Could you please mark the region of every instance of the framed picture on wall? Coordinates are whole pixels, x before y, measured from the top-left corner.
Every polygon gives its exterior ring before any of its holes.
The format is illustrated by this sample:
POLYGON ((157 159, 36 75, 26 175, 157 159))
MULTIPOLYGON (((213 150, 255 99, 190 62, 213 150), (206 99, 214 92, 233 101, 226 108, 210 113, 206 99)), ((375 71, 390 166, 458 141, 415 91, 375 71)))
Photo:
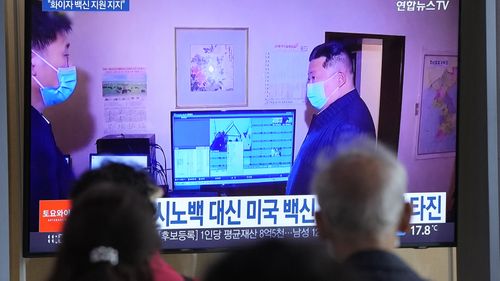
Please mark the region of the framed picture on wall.
POLYGON ((248 28, 175 28, 176 89, 176 108, 183 108, 234 107, 247 106, 248 46, 248 28))
POLYGON ((417 138, 417 158, 441 157, 453 156, 456 150, 457 96, 458 58, 454 55, 424 55, 424 61, 422 83, 422 89, 420 97, 419 118, 419 122, 417 138))

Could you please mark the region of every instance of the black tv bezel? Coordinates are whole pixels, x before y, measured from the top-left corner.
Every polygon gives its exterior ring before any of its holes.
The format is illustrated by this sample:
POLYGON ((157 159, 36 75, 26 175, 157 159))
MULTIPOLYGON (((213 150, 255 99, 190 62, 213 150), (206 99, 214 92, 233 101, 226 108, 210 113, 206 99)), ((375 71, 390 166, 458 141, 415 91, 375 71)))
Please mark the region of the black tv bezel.
MULTIPOLYGON (((30 47, 31 45, 31 6, 27 0, 24 4, 24 50, 22 50, 24 57, 24 72, 23 70, 24 79, 23 83, 24 97, 23 103, 24 107, 19 111, 23 113, 24 119, 22 132, 25 134, 22 140, 23 154, 23 161, 22 186, 23 190, 22 207, 23 211, 22 216, 22 256, 26 258, 49 257, 55 256, 57 252, 37 252, 35 253, 30 251, 29 222, 29 206, 30 190, 29 186, 30 180, 30 153, 31 131, 30 112, 31 100, 30 96, 31 92, 31 86, 30 79, 31 75, 29 58, 31 57, 30 47)), ((450 242, 427 243, 417 244, 405 244, 400 246, 400 248, 420 248, 443 247, 457 247, 458 235, 457 227, 458 221, 458 199, 459 195, 458 184, 459 186, 458 172, 454 176, 455 184, 455 195, 453 212, 455 216, 454 227, 454 241, 450 242)), ((218 252, 226 250, 225 248, 209 249, 198 248, 200 249, 173 249, 175 250, 162 249, 161 253, 189 253, 218 252)), ((460 72, 462 51, 461 48, 462 29, 460 17, 462 13, 462 1, 458 0, 459 9, 458 30, 459 30, 457 46, 458 52, 458 67, 460 72)), ((459 170, 458 166, 460 155, 459 149, 460 122, 457 122, 457 132, 455 166, 455 171, 459 170)), ((460 109, 460 99, 461 87, 459 85, 457 95, 457 116, 461 116, 460 109)), ((456 81, 460 85, 460 74, 456 81)), ((294 142, 294 150, 295 148, 295 140, 294 142)))
POLYGON ((25 1, 24 6, 24 16, 25 20, 24 33, 24 48, 23 52, 24 58, 24 79, 23 83, 24 97, 24 107, 22 111, 24 118, 24 126, 23 131, 24 135, 23 146, 24 153, 23 170, 23 199, 22 228, 23 246, 22 244, 23 257, 53 256, 56 253, 31 253, 30 248, 31 240, 30 242, 29 221, 29 210, 30 206, 29 202, 30 194, 30 184, 31 176, 29 171, 31 163, 30 161, 31 125, 31 119, 26 117, 30 116, 31 98, 31 85, 30 81, 31 73, 31 65, 29 58, 31 58, 31 1, 25 1))

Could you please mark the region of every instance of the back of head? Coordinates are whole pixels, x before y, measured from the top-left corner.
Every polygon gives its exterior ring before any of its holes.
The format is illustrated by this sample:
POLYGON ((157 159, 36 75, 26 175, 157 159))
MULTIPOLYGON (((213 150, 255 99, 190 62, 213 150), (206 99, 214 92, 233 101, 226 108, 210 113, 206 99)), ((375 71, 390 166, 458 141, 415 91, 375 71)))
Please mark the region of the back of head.
POLYGON ((342 271, 339 265, 328 256, 321 245, 303 241, 302 242, 282 240, 268 240, 240 249, 236 250, 225 255, 211 267, 209 269, 203 281, 232 281, 236 280, 243 281, 268 280, 281 281, 300 281, 304 280, 317 281, 322 281, 347 280, 346 273, 342 271))
POLYGON ((67 33, 71 31, 71 21, 65 14, 57 12, 42 12, 42 3, 38 0, 31 0, 31 48, 35 50, 44 50, 49 45, 56 40, 58 34, 63 33, 67 33))
POLYGON ((332 68, 336 71, 341 71, 348 74, 352 77, 353 71, 352 62, 350 57, 345 47, 341 42, 335 41, 330 41, 317 46, 314 48, 309 57, 309 61, 320 58, 321 57, 325 57, 326 59, 322 66, 325 68, 332 68))
POLYGON ((392 153, 382 145, 367 139, 360 139, 350 144, 348 148, 340 151, 334 161, 325 165, 322 171, 316 176, 313 187, 318 197, 318 201, 321 208, 321 213, 325 216, 330 229, 339 235, 353 239, 377 239, 385 235, 394 235, 402 215, 404 204, 404 195, 407 183, 406 173, 403 167, 392 153))
POLYGON ((63 242, 59 250, 56 264, 50 279, 52 281, 99 280, 151 280, 151 273, 148 262, 152 254, 158 249, 159 243, 153 216, 148 209, 147 202, 139 197, 133 190, 113 183, 101 183, 88 187, 73 203, 73 207, 64 227, 63 242))

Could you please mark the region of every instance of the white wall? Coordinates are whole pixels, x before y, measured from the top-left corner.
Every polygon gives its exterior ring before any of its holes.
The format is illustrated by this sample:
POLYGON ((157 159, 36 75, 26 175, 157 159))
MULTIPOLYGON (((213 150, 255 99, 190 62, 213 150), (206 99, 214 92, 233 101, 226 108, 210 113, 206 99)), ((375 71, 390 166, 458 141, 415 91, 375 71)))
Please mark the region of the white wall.
MULTIPOLYGON (((416 160, 415 155, 417 120, 413 110, 421 89, 424 54, 441 52, 456 53, 458 40, 458 3, 451 0, 447 11, 423 12, 398 12, 394 1, 374 1, 364 0, 342 1, 289 1, 284 0, 266 1, 262 0, 242 1, 216 0, 201 4, 198 0, 181 1, 148 1, 134 2, 130 12, 116 13, 73 13, 74 29, 71 48, 73 62, 78 66, 79 74, 78 91, 70 101, 47 112, 48 117, 52 119, 56 137, 62 149, 72 154, 76 170, 78 174, 88 167, 88 153, 95 152, 95 140, 104 135, 102 123, 103 113, 101 94, 101 73, 103 67, 138 66, 147 68, 148 95, 147 99, 148 129, 156 134, 156 140, 165 150, 169 159, 170 142, 169 111, 175 110, 175 70, 174 27, 249 27, 248 95, 250 108, 269 107, 264 104, 264 55, 268 47, 276 43, 300 43, 311 48, 324 41, 324 33, 328 31, 354 33, 406 35, 403 95, 399 152, 399 157, 409 169, 410 190, 447 190, 451 180, 454 158, 416 160)), ((298 116, 296 143, 297 151, 308 129, 304 119, 305 105, 296 105, 298 116)), ((306 69, 304 69, 304 83, 306 79, 306 69)))
POLYGON ((379 119, 380 99, 381 74, 382 70, 382 53, 383 49, 382 44, 382 40, 368 40, 364 39, 362 46, 362 50, 360 86, 360 94, 369 109, 372 116, 376 132, 378 132, 379 119))

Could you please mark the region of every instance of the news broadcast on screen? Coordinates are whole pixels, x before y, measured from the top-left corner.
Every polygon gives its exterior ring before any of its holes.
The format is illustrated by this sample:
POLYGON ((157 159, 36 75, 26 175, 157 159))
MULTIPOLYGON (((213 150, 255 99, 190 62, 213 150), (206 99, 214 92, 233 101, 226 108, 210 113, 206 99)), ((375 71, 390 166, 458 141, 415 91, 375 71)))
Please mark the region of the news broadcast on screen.
POLYGON ((164 193, 155 202, 157 228, 164 252, 193 252, 222 251, 263 239, 318 239, 315 214, 321 208, 311 187, 319 159, 330 160, 345 146, 358 137, 370 138, 394 151, 406 170, 408 184, 404 199, 412 205, 411 226, 406 233, 397 233, 403 247, 456 246, 456 161, 459 42, 459 1, 447 0, 396 1, 342 0, 209 1, 67 0, 31 0, 25 4, 25 105, 23 238, 24 256, 53 255, 61 243, 64 221, 71 212, 71 185, 84 173, 112 163, 122 163, 144 172, 164 193), (335 70, 324 78, 316 70, 334 65, 335 70), (44 29, 44 20, 52 21, 51 30, 44 29))

